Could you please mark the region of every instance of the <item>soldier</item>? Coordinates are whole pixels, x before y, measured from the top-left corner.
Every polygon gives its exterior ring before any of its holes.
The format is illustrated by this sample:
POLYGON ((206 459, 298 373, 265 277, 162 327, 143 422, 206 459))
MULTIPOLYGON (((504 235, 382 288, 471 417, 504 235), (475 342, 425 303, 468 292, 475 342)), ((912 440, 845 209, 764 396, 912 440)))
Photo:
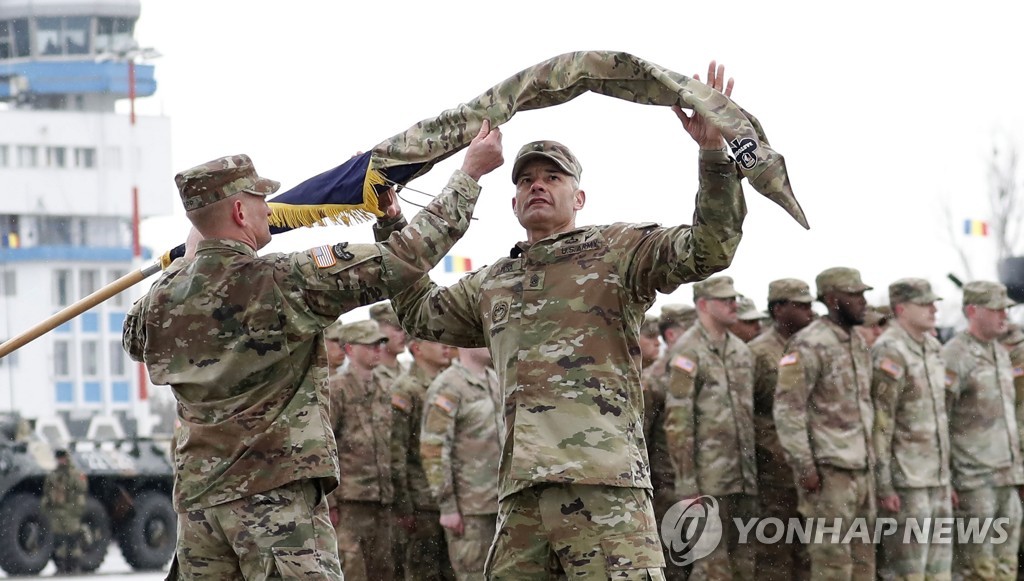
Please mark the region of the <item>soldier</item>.
POLYGON ((342 370, 345 364, 346 360, 344 345, 339 338, 338 333, 343 324, 341 321, 337 321, 324 331, 325 345, 326 354, 329 373, 329 377, 333 377, 342 370))
MULTIPOLYGON (((1019 325, 1012 323, 1007 323, 1007 330, 998 341, 1007 349, 1012 368, 1015 398, 1015 412, 1017 418, 1024 419, 1024 332, 1019 325)), ((1018 551, 1018 578, 1024 577, 1024 572, 1020 566, 1024 561, 1024 534, 1022 534, 1018 551)))
POLYGON ((744 342, 749 343, 762 332, 762 322, 769 317, 763 312, 757 310, 753 300, 747 297, 741 296, 737 298, 737 318, 736 322, 730 325, 728 330, 744 342))
MULTIPOLYGON (((776 430, 773 412, 778 373, 778 363, 783 356, 786 343, 796 333, 809 325, 815 319, 811 306, 814 299, 806 283, 797 279, 787 278, 771 281, 768 290, 768 311, 774 325, 748 344, 755 358, 754 371, 754 404, 755 454, 757 462, 758 491, 763 518, 776 518, 785 524, 798 517, 798 498, 792 467, 788 464, 776 430)), ((758 575, 769 581, 806 580, 810 578, 810 561, 805 544, 796 539, 794 542, 758 543, 756 560, 758 575)))
MULTIPOLYGON (((123 346, 135 361, 145 361, 152 382, 173 389, 182 433, 177 441, 174 500, 179 517, 176 573, 184 577, 256 577, 262 575, 339 579, 341 572, 324 493, 334 488, 338 479, 337 454, 328 416, 328 369, 322 332, 345 311, 380 300, 409 285, 439 262, 467 227, 479 188, 477 179, 502 164, 500 134, 485 123, 469 148, 461 171, 455 172, 444 192, 401 233, 379 244, 322 246, 301 253, 256 255, 271 239, 265 197, 278 189, 279 183, 258 176, 248 156, 240 155, 218 159, 177 174, 176 182, 190 221, 202 236, 194 259, 174 262, 124 319, 123 346)), ((389 225, 401 221, 397 206, 384 200, 389 225)))
POLYGON ((1008 536, 1002 542, 993 542, 998 532, 987 530, 984 539, 957 543, 954 547, 954 573, 970 579, 1015 579, 1018 570, 1017 554, 1022 516, 1019 488, 1024 482, 1024 464, 1021 457, 1022 418, 1016 415, 1012 369, 1008 354, 996 341, 1006 332, 1006 308, 1016 304, 1008 298, 1005 286, 996 282, 974 281, 963 286, 963 311, 968 321, 967 330, 957 334, 942 349, 941 354, 946 364, 946 393, 952 454, 952 481, 959 504, 953 507, 957 518, 1002 518, 1010 520, 1005 529, 1008 536))
POLYGON ((59 448, 55 453, 57 467, 44 478, 41 510, 48 519, 54 536, 53 560, 58 572, 76 572, 79 568, 79 561, 82 556, 81 520, 85 511, 88 486, 86 476, 75 467, 67 451, 59 448))
MULTIPOLYGON (((675 493, 675 477, 664 429, 664 410, 670 348, 696 320, 696 310, 690 305, 670 304, 662 307, 659 319, 659 331, 666 347, 658 359, 644 370, 641 377, 644 405, 644 432, 650 464, 650 474, 653 491, 653 505, 656 521, 660 523, 668 509, 681 499, 675 493)), ((668 547, 663 546, 666 562, 664 573, 667 581, 685 581, 686 575, 684 568, 669 560, 668 547)))
POLYGON ((393 308, 390 303, 384 302, 372 306, 369 311, 370 318, 377 323, 381 331, 389 340, 382 351, 380 364, 375 368, 375 373, 379 374, 386 387, 390 388, 399 377, 407 369, 396 358, 405 351, 407 346, 407 335, 401 327, 393 308))
POLYGON ((645 369, 653 363, 660 356, 660 332, 657 318, 647 316, 644 320, 640 328, 639 343, 641 355, 641 369, 645 369))
POLYGON ((818 299, 828 308, 828 316, 817 319, 791 338, 779 363, 774 409, 777 433, 797 481, 800 513, 808 519, 840 519, 841 526, 835 535, 823 527, 815 530, 808 548, 814 578, 874 580, 875 575, 875 546, 856 536, 848 543, 842 543, 857 520, 873 532, 875 513, 872 434, 873 412, 870 394, 871 363, 868 345, 853 329, 862 323, 867 304, 863 293, 872 288, 862 283, 859 270, 835 266, 822 272, 816 278, 818 299))
MULTIPOLYGON (((580 164, 567 147, 552 141, 536 141, 521 148, 511 174, 516 187, 513 209, 528 238, 513 247, 508 257, 467 276, 450 288, 438 287, 426 277, 392 300, 406 330, 461 347, 489 346, 505 399, 505 438, 499 474, 499 527, 488 561, 487 576, 494 579, 535 578, 563 568, 568 576, 626 577, 647 570, 658 577, 664 560, 650 501, 650 483, 643 430, 638 330, 658 292, 669 293, 683 283, 702 279, 728 266, 740 239, 745 208, 737 168, 727 154, 721 134, 698 115, 691 117, 676 109, 685 127, 700 147, 700 186, 693 226, 663 228, 651 223, 577 227, 574 219, 587 197, 579 187, 580 164)), ((709 85, 722 89, 724 70, 710 68, 709 85)))
POLYGON ((691 579, 754 579, 755 548, 752 543, 739 544, 739 530, 732 519, 749 519, 757 515, 756 464, 754 446, 753 401, 753 354, 745 343, 727 329, 737 320, 737 294, 730 276, 711 277, 692 286, 698 319, 697 324, 683 335, 672 348, 669 358, 670 373, 666 397, 664 427, 675 472, 676 495, 683 499, 695 499, 703 494, 716 497, 722 523, 728 525, 723 539, 711 554, 695 562, 691 579))
POLYGON ((917 524, 952 518, 949 462, 950 458, 949 427, 946 414, 944 385, 945 365, 940 355, 941 344, 931 334, 935 327, 936 301, 940 300, 926 280, 906 277, 889 285, 889 300, 896 318, 872 347, 872 396, 875 412, 873 438, 879 515, 897 519, 898 530, 881 538, 882 554, 878 569, 882 579, 950 579, 952 547, 949 543, 920 542, 917 537, 908 534, 907 519, 918 519, 917 524))
POLYGON ((409 502, 403 497, 405 476, 402 472, 404 465, 392 440, 392 396, 373 372, 380 360, 380 353, 388 339, 371 319, 345 325, 337 333, 344 346, 349 362, 347 369, 330 380, 331 425, 337 442, 340 474, 339 485, 328 497, 344 578, 349 581, 382 580, 389 581, 395 577, 392 547, 393 514, 391 508, 397 497, 400 502, 409 502))
POLYGON ((405 463, 406 483, 402 486, 408 493, 409 502, 397 507, 400 529, 408 534, 407 542, 404 547, 404 577, 410 581, 449 579, 454 577, 449 560, 444 531, 439 522, 439 509, 426 478, 420 456, 420 426, 423 414, 423 398, 433 379, 452 363, 453 349, 443 344, 413 339, 408 344, 414 360, 408 371, 402 374, 391 388, 393 423, 393 440, 398 449, 398 458, 405 463))
POLYGON ((866 312, 863 324, 856 326, 855 329, 871 348, 878 339, 887 328, 889 322, 892 317, 889 307, 869 307, 866 312))
POLYGON ((496 517, 498 510, 498 468, 501 451, 501 398, 497 377, 492 369, 489 351, 485 348, 459 349, 459 359, 433 381, 426 395, 420 447, 427 479, 440 508, 440 524, 444 527, 451 562, 459 581, 483 580, 486 556, 495 534, 496 517))

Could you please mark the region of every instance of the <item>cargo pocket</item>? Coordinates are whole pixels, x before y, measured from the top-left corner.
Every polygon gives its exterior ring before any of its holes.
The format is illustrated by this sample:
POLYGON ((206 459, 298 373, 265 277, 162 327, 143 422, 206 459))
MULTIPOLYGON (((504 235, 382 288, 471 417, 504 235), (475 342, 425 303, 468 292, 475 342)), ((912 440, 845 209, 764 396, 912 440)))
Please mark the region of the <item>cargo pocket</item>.
POLYGON ((324 568, 321 562, 319 550, 308 548, 271 547, 273 561, 271 570, 268 574, 268 579, 329 579, 324 573, 324 568))
POLYGON ((606 569, 610 579, 626 579, 631 580, 662 579, 663 575, 660 570, 665 566, 665 562, 660 541, 656 534, 639 532, 610 536, 601 540, 601 548, 605 559, 606 569))

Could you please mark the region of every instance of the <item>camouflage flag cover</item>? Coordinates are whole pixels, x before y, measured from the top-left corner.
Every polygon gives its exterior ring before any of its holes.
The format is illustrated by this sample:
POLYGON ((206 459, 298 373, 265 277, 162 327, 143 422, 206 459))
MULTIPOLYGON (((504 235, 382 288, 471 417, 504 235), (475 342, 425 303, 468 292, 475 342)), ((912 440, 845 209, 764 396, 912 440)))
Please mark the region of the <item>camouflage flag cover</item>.
POLYGON ((418 123, 409 129, 380 143, 371 151, 354 158, 277 196, 271 202, 274 232, 331 221, 345 224, 381 215, 377 202, 377 189, 393 184, 403 185, 428 171, 436 164, 469 145, 486 117, 494 127, 507 122, 516 112, 553 106, 567 102, 588 91, 642 104, 666 106, 679 105, 702 115, 724 134, 743 174, 755 189, 782 207, 804 227, 809 227, 805 216, 791 189, 783 157, 771 148, 758 121, 728 98, 700 82, 627 53, 603 51, 582 51, 561 55, 519 72, 469 102, 418 123))

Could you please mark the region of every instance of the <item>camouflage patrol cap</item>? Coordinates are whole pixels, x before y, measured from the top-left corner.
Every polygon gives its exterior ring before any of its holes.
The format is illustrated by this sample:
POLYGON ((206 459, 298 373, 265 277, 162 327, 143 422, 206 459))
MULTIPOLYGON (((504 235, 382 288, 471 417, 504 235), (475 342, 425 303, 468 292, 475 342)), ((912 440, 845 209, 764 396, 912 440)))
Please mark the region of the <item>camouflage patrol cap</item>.
POLYGON ((693 284, 693 293, 694 301, 700 298, 723 299, 735 298, 739 295, 733 285, 733 279, 728 276, 716 276, 693 284))
POLYGON ((862 282, 860 272, 856 269, 845 267, 835 267, 824 270, 816 276, 817 297, 820 301, 826 293, 836 291, 850 293, 858 293, 874 288, 866 285, 862 282))
POLYGON ((1006 286, 1000 283, 988 281, 974 281, 968 283, 963 286, 963 305, 975 305, 994 310, 1003 309, 1018 304, 1008 298, 1006 286))
POLYGON ((671 325, 690 326, 696 319, 696 310, 693 306, 682 304, 671 304, 662 306, 659 321, 661 327, 666 327, 671 325))
POLYGON ((387 324, 397 328, 402 328, 395 311, 390 302, 383 302, 372 306, 369 311, 369 315, 371 319, 379 324, 387 324))
POLYGON ((191 211, 243 192, 263 196, 276 192, 280 186, 279 182, 261 177, 257 174, 249 155, 240 154, 219 158, 199 165, 179 173, 175 177, 175 182, 178 188, 185 210, 191 211))
POLYGON ((337 333, 337 340, 345 344, 352 344, 369 345, 379 343, 387 342, 388 338, 381 332, 377 323, 372 320, 365 320, 347 324, 341 326, 337 333))
POLYGON ((518 152, 512 170, 512 182, 516 183, 522 169, 528 161, 539 158, 545 158, 551 160, 564 172, 579 181, 581 176, 582 168, 579 162, 572 152, 565 146, 557 142, 548 140, 542 140, 529 143, 523 146, 518 152))
POLYGON ((926 305, 942 299, 932 291, 930 284, 927 280, 918 278, 904 278, 893 282, 889 286, 889 301, 891 305, 895 305, 909 302, 915 304, 922 305, 926 305))
POLYGON ((769 283, 767 302, 771 303, 779 301, 787 301, 799 303, 810 303, 814 301, 814 297, 811 295, 808 284, 801 280, 793 278, 777 279, 769 283))
POLYGON ((863 326, 868 327, 873 327, 882 326, 888 322, 892 317, 892 311, 887 307, 869 307, 865 312, 863 326))
POLYGON ((344 324, 339 320, 334 323, 325 329, 324 332, 325 339, 330 340, 341 341, 339 335, 340 331, 344 324))
POLYGON ((640 334, 645 336, 652 337, 660 335, 659 321, 658 317, 646 316, 640 328, 640 334))
POLYGON ((742 321, 754 321, 768 318, 767 314, 758 310, 753 300, 747 297, 739 297, 737 301, 737 318, 742 321))

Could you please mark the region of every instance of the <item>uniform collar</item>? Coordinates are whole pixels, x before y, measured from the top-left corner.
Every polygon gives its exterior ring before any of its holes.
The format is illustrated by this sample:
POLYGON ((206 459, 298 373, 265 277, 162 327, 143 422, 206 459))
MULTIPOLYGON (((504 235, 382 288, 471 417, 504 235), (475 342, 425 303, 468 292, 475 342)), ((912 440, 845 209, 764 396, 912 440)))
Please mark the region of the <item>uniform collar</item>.
POLYGON ((550 244, 563 238, 577 236, 585 232, 594 228, 593 226, 580 227, 564 232, 553 234, 536 242, 532 245, 525 241, 517 242, 510 251, 509 257, 513 259, 518 258, 528 252, 532 247, 550 244))
POLYGON ((199 242, 197 246, 197 255, 221 251, 233 252, 254 257, 258 256, 256 250, 247 244, 236 240, 226 239, 204 239, 199 242))

